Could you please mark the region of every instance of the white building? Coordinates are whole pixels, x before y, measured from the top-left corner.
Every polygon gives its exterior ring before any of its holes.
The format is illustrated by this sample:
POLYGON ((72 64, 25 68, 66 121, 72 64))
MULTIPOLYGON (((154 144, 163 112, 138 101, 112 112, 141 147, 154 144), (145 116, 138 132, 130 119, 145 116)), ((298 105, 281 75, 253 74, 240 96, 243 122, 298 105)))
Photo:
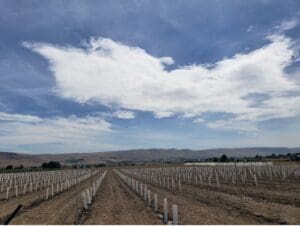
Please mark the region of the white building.
POLYGON ((233 165, 242 166, 269 166, 273 165, 273 162, 194 162, 190 163, 184 163, 184 165, 191 166, 235 166, 233 165))

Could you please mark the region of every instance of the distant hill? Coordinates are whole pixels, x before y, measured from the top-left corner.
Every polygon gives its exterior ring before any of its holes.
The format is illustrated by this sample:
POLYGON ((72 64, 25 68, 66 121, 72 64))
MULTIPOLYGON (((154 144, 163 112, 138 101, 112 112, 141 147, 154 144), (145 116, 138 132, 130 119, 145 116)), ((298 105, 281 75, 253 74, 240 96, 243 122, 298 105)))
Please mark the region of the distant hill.
POLYGON ((142 149, 118 151, 87 153, 50 154, 26 154, 6 152, 0 152, 0 168, 9 165, 17 166, 21 165, 28 166, 40 166, 43 162, 54 161, 58 161, 64 164, 90 164, 125 161, 158 161, 162 160, 166 161, 183 160, 198 160, 215 157, 219 157, 223 154, 225 154, 229 157, 251 157, 257 155, 265 156, 266 155, 277 154, 298 153, 300 152, 300 148, 294 148, 276 147, 272 148, 258 147, 253 148, 242 148, 220 149, 195 150, 183 149, 142 149))

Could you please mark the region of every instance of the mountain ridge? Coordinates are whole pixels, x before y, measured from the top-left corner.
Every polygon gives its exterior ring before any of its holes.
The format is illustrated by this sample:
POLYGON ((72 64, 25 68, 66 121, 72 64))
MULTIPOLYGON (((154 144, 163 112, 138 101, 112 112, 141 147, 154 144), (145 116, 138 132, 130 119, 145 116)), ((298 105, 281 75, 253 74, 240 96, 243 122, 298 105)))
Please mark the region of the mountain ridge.
POLYGON ((0 167, 3 167, 7 165, 20 166, 18 165, 31 166, 38 166, 47 161, 58 161, 65 165, 80 164, 92 164, 112 162, 131 161, 165 161, 188 160, 201 160, 214 157, 219 157, 223 154, 225 154, 229 157, 252 157, 256 155, 262 155, 262 156, 274 154, 300 153, 300 147, 296 148, 278 147, 252 147, 250 148, 221 148, 197 150, 187 149, 178 149, 174 148, 166 149, 153 148, 145 149, 135 149, 115 151, 81 153, 42 154, 28 154, 13 152, 0 152, 0 167))

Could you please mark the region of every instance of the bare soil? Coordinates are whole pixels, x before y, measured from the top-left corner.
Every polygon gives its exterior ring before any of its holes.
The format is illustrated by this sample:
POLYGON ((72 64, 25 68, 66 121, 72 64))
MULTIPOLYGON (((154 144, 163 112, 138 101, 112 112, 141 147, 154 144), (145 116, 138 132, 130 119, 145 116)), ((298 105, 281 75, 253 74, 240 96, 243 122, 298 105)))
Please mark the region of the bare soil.
MULTIPOLYGON (((283 183, 279 181, 271 181, 259 182, 259 186, 237 184, 239 185, 222 184, 218 187, 213 185, 190 183, 192 184, 182 184, 182 191, 175 190, 170 191, 157 185, 146 183, 151 192, 152 199, 155 192, 158 196, 159 213, 162 213, 163 202, 163 198, 168 198, 169 214, 169 218, 172 218, 171 204, 178 204, 179 218, 179 224, 300 224, 300 190, 299 181, 295 180, 291 180, 283 183)), ((23 196, 0 201, 0 222, 20 204, 24 205, 22 211, 12 220, 11 224, 138 224, 162 224, 162 220, 158 218, 158 214, 152 211, 137 194, 132 191, 117 175, 113 170, 108 170, 107 174, 95 197, 94 201, 87 211, 83 211, 82 207, 81 192, 90 186, 93 178, 82 182, 78 185, 46 201, 40 197, 44 197, 45 191, 29 193, 23 196)))
MULTIPOLYGON (((72 187, 67 191, 55 196, 49 200, 45 200, 34 202, 38 198, 35 196, 31 196, 25 199, 19 199, 14 203, 8 203, 16 208, 17 204, 22 204, 24 207, 20 213, 12 220, 10 224, 16 224, 14 225, 23 224, 74 224, 75 221, 80 212, 82 207, 81 192, 90 186, 92 182, 99 174, 96 174, 91 178, 84 181, 77 185, 72 187)), ((8 207, 12 207, 5 204, 3 208, 8 207)))
POLYGON ((180 193, 178 190, 170 191, 157 185, 146 183, 153 194, 157 193, 159 197, 159 206, 161 211, 163 198, 168 198, 169 206, 169 213, 171 213, 171 204, 178 204, 179 212, 179 223, 182 224, 300 224, 299 191, 299 183, 295 181, 289 185, 279 186, 281 188, 271 189, 267 189, 263 185, 259 189, 253 186, 247 187, 240 185, 213 187, 205 185, 192 185, 182 184, 182 190, 180 193))
POLYGON ((95 199, 95 200, 83 223, 86 224, 162 224, 162 221, 158 217, 151 209, 146 207, 144 202, 119 179, 116 174, 112 171, 108 171, 108 174, 103 182, 102 187, 95 199))
POLYGON ((9 200, 5 200, 5 199, 0 200, 0 223, 10 214, 14 211, 19 204, 21 204, 24 206, 22 207, 28 208, 32 206, 36 205, 40 202, 42 202, 45 198, 45 196, 46 188, 29 193, 24 194, 26 195, 19 195, 18 197, 10 196, 9 200))

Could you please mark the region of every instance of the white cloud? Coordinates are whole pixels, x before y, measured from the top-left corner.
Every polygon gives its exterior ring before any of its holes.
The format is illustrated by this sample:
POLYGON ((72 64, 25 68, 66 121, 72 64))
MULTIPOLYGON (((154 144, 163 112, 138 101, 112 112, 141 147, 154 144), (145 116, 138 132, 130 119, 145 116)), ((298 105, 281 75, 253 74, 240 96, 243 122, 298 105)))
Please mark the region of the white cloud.
POLYGON ((276 30, 277 28, 279 32, 284 32, 292 29, 299 25, 300 21, 299 17, 294 17, 294 18, 287 20, 283 21, 279 26, 276 26, 276 30))
POLYGON ((113 113, 113 116, 118 118, 125 119, 131 119, 135 118, 135 113, 130 111, 119 110, 121 111, 117 111, 113 113))
POLYGON ((256 127, 252 122, 244 120, 238 120, 232 119, 234 120, 218 120, 211 122, 209 122, 206 124, 208 127, 220 130, 230 130, 245 131, 254 132, 258 130, 256 127))
POLYGON ((13 114, 6 113, 2 112, 0 112, 0 121, 9 121, 26 122, 39 122, 42 120, 38 117, 29 115, 13 114))
POLYGON ((251 32, 253 30, 254 26, 252 25, 251 25, 247 28, 246 32, 251 32))
POLYGON ((203 123, 206 121, 202 118, 197 118, 193 120, 193 122, 198 123, 203 123))
POLYGON ((156 118, 162 118, 169 117, 174 115, 174 113, 170 112, 156 112, 154 113, 156 118))
POLYGON ((65 118, 61 117, 51 118, 45 119, 29 115, 19 115, 0 112, 0 129, 1 133, 0 140, 1 146, 14 147, 21 145, 32 145, 48 143, 60 143, 65 146, 66 145, 76 148, 80 145, 86 144, 87 149, 92 144, 98 144, 99 150, 101 147, 101 142, 99 142, 99 138, 104 134, 112 132, 110 124, 101 118, 91 117, 87 117, 81 118, 73 116, 65 118))
MULTIPOLYGON (((237 54, 231 58, 216 62, 213 66, 197 65, 188 65, 169 71, 165 70, 165 65, 173 63, 173 59, 169 57, 156 58, 140 48, 130 46, 105 38, 91 39, 87 48, 81 48, 56 46, 45 43, 25 43, 24 45, 46 58, 49 62, 56 80, 56 92, 63 97, 72 99, 78 102, 96 101, 106 105, 117 105, 121 108, 153 112, 156 118, 166 117, 176 114, 186 117, 195 117, 207 112, 216 112, 229 113, 235 116, 232 123, 237 124, 251 124, 251 131, 256 122, 273 118, 294 117, 299 115, 299 95, 290 98, 286 93, 300 91, 299 87, 294 81, 290 80, 285 68, 293 62, 297 56, 294 42, 289 38, 283 35, 269 35, 270 43, 256 50, 243 54, 237 54), (253 94, 267 94, 268 98, 258 105, 253 105, 254 100, 246 97, 253 94), (292 101, 292 105, 286 105, 292 101)), ((207 123, 209 127, 229 126, 223 122, 207 123)), ((292 27, 292 25, 285 25, 285 28, 292 27)))

